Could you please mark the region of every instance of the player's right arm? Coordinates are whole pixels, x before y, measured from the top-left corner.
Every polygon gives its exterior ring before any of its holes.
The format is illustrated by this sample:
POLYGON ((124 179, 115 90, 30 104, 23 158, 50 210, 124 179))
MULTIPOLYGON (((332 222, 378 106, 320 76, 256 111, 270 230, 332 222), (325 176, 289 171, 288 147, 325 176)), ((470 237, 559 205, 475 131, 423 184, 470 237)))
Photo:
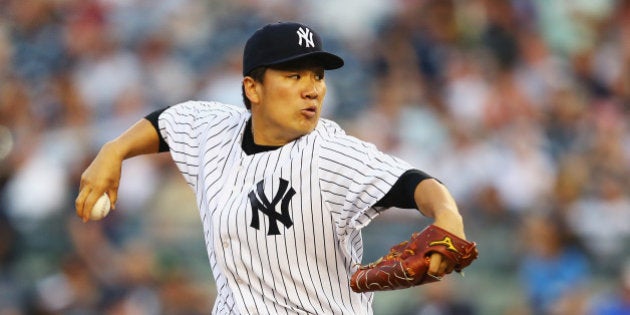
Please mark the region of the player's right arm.
POLYGON ((89 220, 90 212, 95 202, 103 193, 107 193, 114 207, 117 199, 117 193, 121 175, 122 164, 125 159, 144 154, 158 153, 160 146, 160 138, 156 129, 148 119, 142 119, 128 129, 115 139, 106 143, 100 150, 96 157, 82 174, 80 184, 79 192, 75 201, 76 213, 85 222, 89 220))

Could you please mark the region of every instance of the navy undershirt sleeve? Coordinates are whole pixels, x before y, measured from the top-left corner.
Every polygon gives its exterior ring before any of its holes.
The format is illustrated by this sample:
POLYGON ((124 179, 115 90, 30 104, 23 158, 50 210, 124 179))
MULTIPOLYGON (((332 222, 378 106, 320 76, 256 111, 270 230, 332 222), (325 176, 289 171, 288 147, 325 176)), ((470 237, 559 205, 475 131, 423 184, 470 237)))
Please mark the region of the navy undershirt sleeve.
POLYGON ((417 207, 414 196, 417 185, 425 179, 429 179, 433 177, 417 169, 412 169, 403 173, 385 196, 374 205, 380 207, 417 208, 417 207))
POLYGON ((156 131, 159 137, 159 152, 164 152, 169 151, 169 147, 165 140, 160 132, 158 121, 160 114, 165 111, 168 107, 164 107, 166 108, 159 109, 151 113, 144 117, 146 119, 152 124, 156 131))

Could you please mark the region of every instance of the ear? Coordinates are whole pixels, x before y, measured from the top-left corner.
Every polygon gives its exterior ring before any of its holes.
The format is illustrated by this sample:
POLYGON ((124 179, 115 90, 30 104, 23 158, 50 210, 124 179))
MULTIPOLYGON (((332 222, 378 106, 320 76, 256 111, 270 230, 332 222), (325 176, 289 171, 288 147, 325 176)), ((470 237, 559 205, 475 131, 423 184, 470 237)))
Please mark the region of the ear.
POLYGON ((260 100, 260 96, 258 92, 257 86, 259 83, 257 82, 252 78, 248 76, 243 79, 243 85, 246 96, 250 101, 253 104, 257 104, 260 100))

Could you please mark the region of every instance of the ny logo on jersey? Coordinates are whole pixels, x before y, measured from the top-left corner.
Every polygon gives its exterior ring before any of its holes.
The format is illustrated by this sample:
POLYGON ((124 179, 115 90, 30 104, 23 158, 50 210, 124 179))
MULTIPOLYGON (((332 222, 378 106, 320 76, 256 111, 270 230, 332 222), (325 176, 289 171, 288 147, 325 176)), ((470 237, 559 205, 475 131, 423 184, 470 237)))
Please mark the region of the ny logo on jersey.
POLYGON ((278 220, 287 228, 291 227, 293 223, 289 214, 288 208, 290 200, 295 194, 295 190, 291 187, 288 186, 289 182, 281 178, 280 179, 280 185, 276 194, 270 202, 266 196, 264 190, 264 181, 257 182, 256 190, 252 190, 247 197, 249 197, 252 209, 252 218, 250 226, 258 230, 260 225, 259 220, 259 211, 268 216, 269 220, 269 227, 267 235, 280 235, 277 222, 278 220), (281 211, 280 213, 276 212, 276 206, 281 202, 280 207, 281 211))
POLYGON ((298 37, 299 42, 298 43, 301 47, 302 45, 302 40, 304 40, 306 48, 307 47, 315 47, 315 45, 313 39, 313 33, 308 28, 304 28, 304 30, 301 26, 297 31, 298 37))

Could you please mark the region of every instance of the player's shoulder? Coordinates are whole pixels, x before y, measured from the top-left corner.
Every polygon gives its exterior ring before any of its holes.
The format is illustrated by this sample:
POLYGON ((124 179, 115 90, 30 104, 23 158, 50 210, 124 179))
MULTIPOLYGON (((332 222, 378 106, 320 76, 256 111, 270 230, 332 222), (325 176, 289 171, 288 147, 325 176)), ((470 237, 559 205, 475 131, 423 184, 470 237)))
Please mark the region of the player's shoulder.
POLYGON ((349 148, 360 151, 364 151, 375 150, 376 148, 372 143, 362 140, 346 133, 346 131, 336 122, 329 119, 321 118, 317 127, 316 131, 321 139, 324 146, 329 146, 349 148))
POLYGON ((211 101, 205 101, 189 100, 172 106, 170 107, 177 109, 190 112, 202 113, 203 112, 211 112, 218 115, 240 115, 248 112, 243 106, 239 106, 217 102, 211 101))
POLYGON ((217 119, 223 121, 232 121, 237 122, 249 116, 249 112, 244 107, 217 102, 207 101, 192 101, 192 100, 176 104, 169 107, 166 111, 171 114, 171 119, 177 120, 188 117, 187 120, 202 121, 213 120, 217 119))
POLYGON ((326 139, 330 139, 336 137, 346 136, 345 130, 336 122, 329 119, 321 118, 315 130, 319 136, 326 139))

